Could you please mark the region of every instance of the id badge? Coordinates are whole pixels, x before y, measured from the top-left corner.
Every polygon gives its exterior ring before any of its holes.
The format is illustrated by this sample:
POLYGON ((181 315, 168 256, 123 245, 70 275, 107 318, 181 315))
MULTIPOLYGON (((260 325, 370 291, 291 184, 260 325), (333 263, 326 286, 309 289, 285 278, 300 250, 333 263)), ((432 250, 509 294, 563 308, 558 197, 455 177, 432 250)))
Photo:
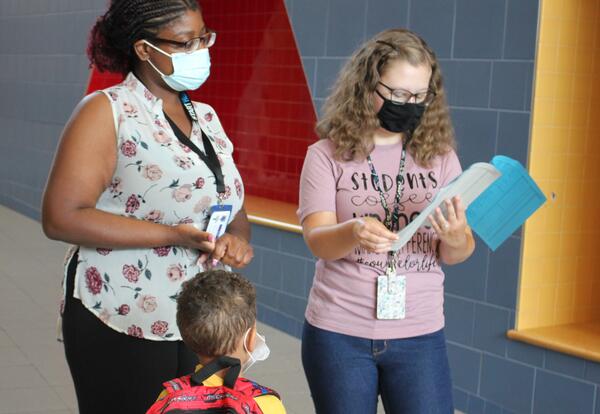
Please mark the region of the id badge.
POLYGON ((224 234, 229 222, 232 212, 232 205, 215 205, 211 207, 209 221, 207 227, 205 231, 210 233, 214 235, 216 240, 224 234))
POLYGON ((388 320, 401 319, 405 319, 406 291, 406 276, 402 275, 386 275, 378 275, 377 282, 377 319, 388 320))

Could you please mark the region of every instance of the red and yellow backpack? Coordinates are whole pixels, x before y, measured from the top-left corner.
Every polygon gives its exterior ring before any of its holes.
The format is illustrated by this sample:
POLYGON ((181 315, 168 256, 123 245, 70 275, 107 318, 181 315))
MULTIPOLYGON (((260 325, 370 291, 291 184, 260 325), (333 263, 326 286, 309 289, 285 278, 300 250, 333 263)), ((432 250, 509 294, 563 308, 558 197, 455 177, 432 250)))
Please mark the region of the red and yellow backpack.
POLYGON ((254 399, 254 398, 265 395, 273 395, 280 398, 274 390, 262 386, 248 379, 239 377, 241 367, 238 359, 227 357, 220 357, 193 374, 176 379, 168 381, 163 384, 167 393, 152 405, 146 414, 264 414, 254 399), (228 367, 223 386, 207 386, 202 383, 217 372, 228 367))

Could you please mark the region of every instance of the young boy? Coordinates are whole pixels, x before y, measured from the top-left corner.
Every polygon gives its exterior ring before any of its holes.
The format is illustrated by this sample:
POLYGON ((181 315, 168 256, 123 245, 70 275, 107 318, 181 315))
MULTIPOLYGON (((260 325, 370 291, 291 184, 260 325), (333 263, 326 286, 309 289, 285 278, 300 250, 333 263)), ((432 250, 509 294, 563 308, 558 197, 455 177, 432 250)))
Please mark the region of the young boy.
POLYGON ((276 392, 239 376, 240 370, 243 374, 254 362, 266 359, 269 353, 263 337, 256 333, 256 296, 255 289, 251 283, 239 274, 221 270, 213 270, 201 273, 184 283, 177 301, 177 323, 183 339, 187 346, 198 355, 200 363, 194 374, 166 382, 165 389, 147 413, 167 413, 171 410, 179 412, 191 412, 203 410, 228 408, 235 410, 222 412, 276 414, 285 414, 285 409, 276 392))

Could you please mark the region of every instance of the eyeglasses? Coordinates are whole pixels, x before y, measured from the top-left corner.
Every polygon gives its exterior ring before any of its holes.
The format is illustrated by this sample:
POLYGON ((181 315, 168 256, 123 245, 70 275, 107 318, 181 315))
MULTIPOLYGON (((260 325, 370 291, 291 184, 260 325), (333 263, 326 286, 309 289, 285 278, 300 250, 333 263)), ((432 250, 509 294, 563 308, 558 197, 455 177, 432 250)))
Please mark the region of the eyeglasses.
POLYGON ((388 90, 390 94, 389 98, 394 104, 403 105, 409 102, 414 98, 414 102, 419 104, 428 105, 432 103, 436 96, 435 92, 431 90, 414 94, 402 88, 394 89, 390 87, 379 81, 378 83, 380 84, 388 90))
POLYGON ((183 42, 167 39, 156 37, 151 38, 156 41, 170 44, 175 46, 184 50, 185 53, 191 53, 195 51, 200 49, 209 48, 215 44, 216 38, 216 32, 209 31, 201 36, 191 39, 185 42, 183 42))

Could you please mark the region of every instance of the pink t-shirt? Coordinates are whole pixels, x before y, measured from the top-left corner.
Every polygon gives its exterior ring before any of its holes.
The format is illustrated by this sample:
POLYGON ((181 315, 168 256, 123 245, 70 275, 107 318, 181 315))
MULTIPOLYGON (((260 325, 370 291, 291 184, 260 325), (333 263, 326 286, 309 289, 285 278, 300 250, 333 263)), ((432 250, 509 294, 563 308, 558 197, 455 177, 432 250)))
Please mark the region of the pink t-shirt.
MULTIPOLYGON (((433 229, 421 227, 397 255, 397 272, 406 276, 406 318, 401 320, 376 320, 376 278, 385 272, 387 255, 370 253, 361 248, 356 249, 340 260, 317 260, 314 280, 305 316, 310 324, 323 329, 353 336, 372 339, 387 339, 413 337, 437 331, 444 327, 443 300, 444 274, 436 258, 437 237, 433 229)), ((301 222, 312 213, 326 211, 335 212, 339 223, 358 217, 369 215, 385 219, 385 213, 380 201, 379 194, 372 184, 370 171, 367 161, 338 161, 333 158, 334 144, 329 140, 322 140, 309 147, 304 164, 301 177, 298 215, 301 222)), ((400 228, 404 227, 426 206, 439 190, 462 172, 460 163, 454 150, 433 160, 431 168, 423 168, 416 164, 412 156, 407 152, 404 176, 404 189, 401 202, 400 228)), ((403 143, 388 145, 376 145, 371 154, 372 161, 383 185, 389 207, 393 209, 393 202, 396 191, 396 180, 403 143)))

